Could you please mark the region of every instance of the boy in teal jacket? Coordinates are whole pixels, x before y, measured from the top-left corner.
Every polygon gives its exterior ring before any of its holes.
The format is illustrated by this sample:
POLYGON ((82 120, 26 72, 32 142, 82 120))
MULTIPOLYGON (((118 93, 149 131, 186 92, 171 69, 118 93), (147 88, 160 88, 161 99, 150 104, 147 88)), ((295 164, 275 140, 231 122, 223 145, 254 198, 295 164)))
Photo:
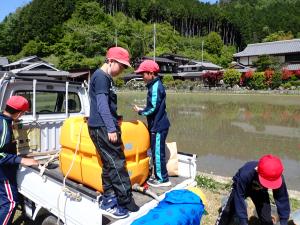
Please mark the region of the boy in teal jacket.
POLYGON ((147 103, 145 108, 141 108, 135 105, 134 110, 140 115, 147 116, 148 127, 151 137, 150 144, 151 142, 151 150, 154 168, 154 173, 155 179, 150 179, 146 182, 151 186, 155 187, 166 186, 170 186, 171 184, 168 177, 168 173, 166 165, 165 148, 165 143, 170 125, 166 110, 166 94, 165 89, 159 77, 158 78, 159 67, 157 63, 152 60, 144 60, 135 72, 142 75, 148 89, 147 99, 147 103))

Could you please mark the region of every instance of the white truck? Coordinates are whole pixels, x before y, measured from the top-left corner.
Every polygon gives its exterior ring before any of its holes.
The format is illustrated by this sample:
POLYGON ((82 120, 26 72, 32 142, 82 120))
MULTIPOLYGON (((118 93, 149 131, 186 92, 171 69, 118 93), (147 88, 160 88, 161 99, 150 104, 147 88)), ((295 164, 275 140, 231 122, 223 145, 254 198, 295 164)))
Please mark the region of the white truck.
MULTIPOLYGON (((44 163, 44 166, 36 167, 30 167, 20 166, 17 177, 19 192, 24 198, 23 208, 27 217, 32 220, 34 224, 51 225, 57 224, 90 225, 113 224, 131 224, 131 222, 145 214, 151 209, 157 205, 158 201, 150 197, 140 193, 134 192, 134 198, 141 209, 137 212, 131 213, 126 219, 116 220, 103 215, 98 202, 99 198, 102 194, 93 189, 64 177, 59 167, 57 156, 60 150, 60 129, 64 121, 69 117, 81 115, 89 116, 89 102, 87 86, 85 83, 72 82, 67 80, 65 74, 46 70, 40 71, 21 73, 16 73, 0 71, 0 109, 4 109, 6 100, 13 95, 21 95, 30 100, 31 108, 30 112, 21 117, 15 137, 17 141, 18 154, 32 156, 44 163)), ((168 191, 195 185, 194 179, 196 175, 196 155, 180 153, 178 153, 178 165, 179 177, 171 177, 172 188, 156 188, 155 192, 160 200, 164 199, 164 194, 168 191)))

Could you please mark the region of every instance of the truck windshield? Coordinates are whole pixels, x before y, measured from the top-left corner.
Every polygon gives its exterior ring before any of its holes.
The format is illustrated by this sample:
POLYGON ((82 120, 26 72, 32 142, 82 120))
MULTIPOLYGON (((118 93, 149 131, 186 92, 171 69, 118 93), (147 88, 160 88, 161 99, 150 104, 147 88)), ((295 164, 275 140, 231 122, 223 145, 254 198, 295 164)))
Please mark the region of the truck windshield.
MULTIPOLYGON (((59 92, 41 91, 37 91, 36 94, 36 113, 39 114, 63 113, 65 113, 66 109, 66 105, 65 92, 59 92)), ((68 111, 69 113, 73 113, 80 112, 81 110, 81 106, 79 97, 77 93, 69 92, 68 95, 68 111)), ((31 91, 19 91, 14 93, 14 95, 20 95, 24 97, 28 100, 29 100, 30 106, 30 110, 28 114, 32 114, 33 100, 33 92, 31 91)))

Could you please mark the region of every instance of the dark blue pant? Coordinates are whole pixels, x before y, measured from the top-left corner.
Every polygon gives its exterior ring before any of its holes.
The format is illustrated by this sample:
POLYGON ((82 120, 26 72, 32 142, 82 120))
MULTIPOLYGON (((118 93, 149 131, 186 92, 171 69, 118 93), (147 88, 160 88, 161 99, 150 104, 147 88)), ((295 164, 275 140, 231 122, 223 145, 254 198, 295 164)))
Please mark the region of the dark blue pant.
POLYGON ((167 168, 166 167, 166 163, 165 146, 165 142, 168 134, 168 130, 169 129, 158 132, 151 132, 151 153, 153 162, 154 170, 154 174, 156 179, 162 182, 166 182, 169 181, 167 168))
POLYGON ((102 168, 102 184, 105 196, 110 196, 113 194, 117 195, 118 202, 121 206, 131 202, 132 196, 132 192, 130 178, 128 172, 126 168, 126 162, 124 152, 122 146, 121 134, 122 133, 118 132, 118 141, 115 143, 111 143, 108 138, 107 131, 105 127, 101 127, 95 128, 89 127, 89 134, 94 144, 101 159, 103 167, 102 168))
MULTIPOLYGON (((267 190, 260 190, 258 191, 250 191, 249 196, 253 202, 256 208, 257 213, 260 220, 261 224, 266 225, 273 225, 272 219, 271 216, 271 208, 269 196, 267 190)), ((234 194, 235 189, 232 189, 232 191, 229 197, 227 202, 220 213, 215 225, 228 225, 232 222, 235 215, 234 194)))
POLYGON ((12 183, 8 181, 10 180, 0 180, 0 225, 8 225, 12 224, 12 221, 15 213, 17 202, 18 204, 18 194, 17 185, 12 183))

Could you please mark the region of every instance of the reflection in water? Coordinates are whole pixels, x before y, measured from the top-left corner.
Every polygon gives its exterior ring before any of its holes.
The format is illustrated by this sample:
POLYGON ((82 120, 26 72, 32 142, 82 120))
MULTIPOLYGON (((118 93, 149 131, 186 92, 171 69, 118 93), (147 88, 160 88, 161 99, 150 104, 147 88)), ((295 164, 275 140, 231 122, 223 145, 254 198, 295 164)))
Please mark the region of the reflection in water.
POLYGON ((263 134, 273 136, 285 137, 296 138, 300 138, 300 128, 295 128, 280 126, 268 125, 264 125, 264 126, 261 130, 257 130, 256 127, 250 124, 242 122, 231 122, 232 125, 235 126, 242 128, 244 132, 248 132, 252 133, 263 134))
MULTIPOLYGON (((176 141, 180 151, 195 153, 198 155, 198 169, 202 171, 215 173, 221 175, 232 176, 236 171, 244 162, 257 159, 264 154, 272 153, 281 157, 285 165, 285 173, 287 181, 291 188, 300 190, 300 112, 300 96, 281 96, 241 95, 216 95, 193 93, 167 93, 167 109, 171 124, 168 141, 176 141)), ((125 120, 136 119, 146 119, 138 116, 131 110, 125 102, 140 102, 144 100, 146 96, 145 92, 119 93, 119 112, 123 115, 125 120)))

